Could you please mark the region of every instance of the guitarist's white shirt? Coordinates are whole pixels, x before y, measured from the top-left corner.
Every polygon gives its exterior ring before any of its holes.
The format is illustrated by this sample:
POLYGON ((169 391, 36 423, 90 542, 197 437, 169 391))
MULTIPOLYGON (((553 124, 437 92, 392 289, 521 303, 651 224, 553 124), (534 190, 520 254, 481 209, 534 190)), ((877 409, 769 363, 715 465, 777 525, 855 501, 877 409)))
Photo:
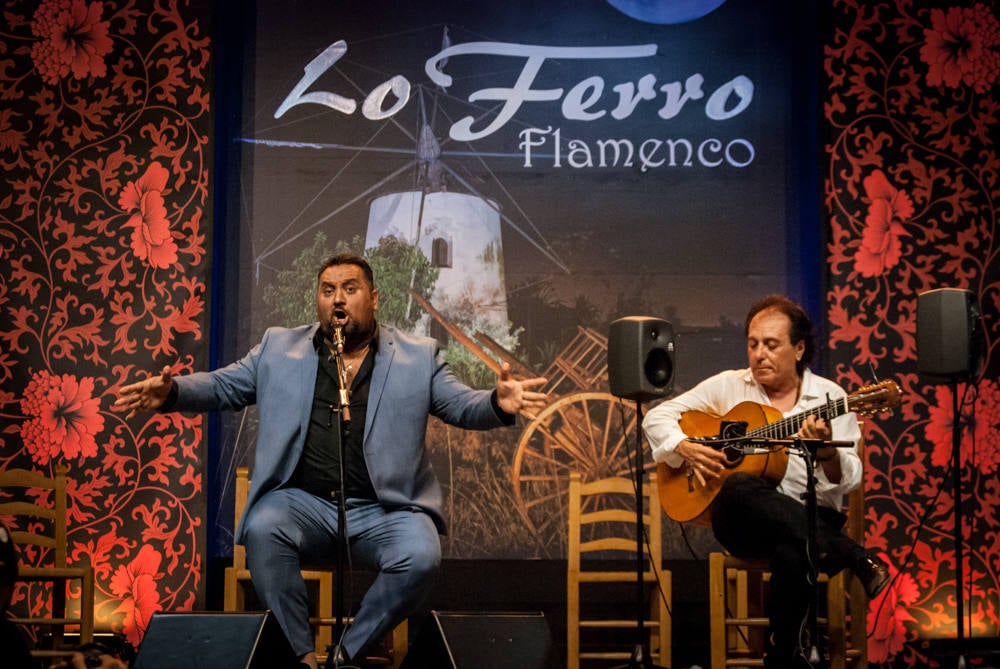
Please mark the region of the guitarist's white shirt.
MULTIPOLYGON (((687 436, 679 426, 680 416, 687 411, 694 410, 721 417, 741 402, 748 401, 771 406, 768 395, 755 380, 750 369, 724 371, 705 380, 690 390, 651 409, 643 419, 643 431, 649 442, 654 460, 675 468, 682 467, 684 459, 672 451, 687 436)), ((855 448, 837 448, 842 474, 840 482, 834 485, 826 478, 822 467, 817 466, 817 502, 821 505, 840 510, 842 506, 843 495, 859 485, 863 478, 862 464, 856 450, 861 435, 856 414, 850 411, 831 420, 832 439, 836 441, 851 441, 855 448)), ((832 381, 805 369, 803 376, 798 402, 782 416, 789 417, 826 404, 829 399, 839 400, 847 396, 845 391, 832 381)), ((806 487, 806 465, 801 457, 791 455, 785 475, 778 486, 779 491, 799 501, 806 487)))

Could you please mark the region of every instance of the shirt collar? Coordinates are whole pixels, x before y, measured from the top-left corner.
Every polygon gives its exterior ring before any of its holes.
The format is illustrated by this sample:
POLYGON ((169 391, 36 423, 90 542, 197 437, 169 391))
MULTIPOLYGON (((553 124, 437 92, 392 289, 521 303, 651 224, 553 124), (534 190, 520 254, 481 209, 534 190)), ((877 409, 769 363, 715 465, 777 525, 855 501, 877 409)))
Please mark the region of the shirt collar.
MULTIPOLYGON (((798 399, 796 405, 800 404, 807 401, 814 400, 818 398, 814 382, 814 375, 808 367, 803 372, 798 399)), ((764 397, 768 397, 763 389, 756 381, 750 368, 745 368, 743 375, 743 380, 749 385, 753 386, 764 397)))
POLYGON ((806 401, 818 399, 819 396, 816 391, 814 381, 814 376, 810 369, 806 368, 803 373, 800 391, 799 401, 806 401))

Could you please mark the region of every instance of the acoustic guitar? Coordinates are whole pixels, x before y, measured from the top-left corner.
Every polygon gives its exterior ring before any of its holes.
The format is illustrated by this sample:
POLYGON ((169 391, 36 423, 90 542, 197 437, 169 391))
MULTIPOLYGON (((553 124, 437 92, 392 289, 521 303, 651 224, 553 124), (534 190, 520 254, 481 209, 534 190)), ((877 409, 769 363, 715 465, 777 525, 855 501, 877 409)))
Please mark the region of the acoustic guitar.
POLYGON ((690 440, 712 446, 726 453, 725 466, 718 478, 709 480, 705 486, 699 485, 688 465, 675 468, 663 463, 657 464, 659 496, 665 513, 675 521, 707 526, 711 523, 710 506, 726 478, 737 471, 758 475, 775 484, 779 483, 786 471, 789 454, 786 446, 770 447, 759 445, 793 438, 810 415, 829 421, 852 410, 860 415, 868 415, 892 409, 900 403, 901 393, 898 386, 892 379, 866 386, 843 398, 829 399, 826 403, 786 418, 775 408, 753 402, 741 402, 722 417, 716 417, 704 412, 692 410, 682 413, 679 425, 690 440))

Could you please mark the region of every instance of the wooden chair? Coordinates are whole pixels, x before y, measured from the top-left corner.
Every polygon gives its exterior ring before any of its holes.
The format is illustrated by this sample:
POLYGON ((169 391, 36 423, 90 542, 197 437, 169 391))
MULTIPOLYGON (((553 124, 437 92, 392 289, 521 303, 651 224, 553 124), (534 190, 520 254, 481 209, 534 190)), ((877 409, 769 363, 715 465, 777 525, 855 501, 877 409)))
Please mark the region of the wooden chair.
MULTIPOLYGON (((306 583, 315 582, 318 591, 314 614, 309 618, 315 633, 315 648, 318 657, 325 658, 328 649, 333 643, 332 635, 336 620, 333 609, 334 581, 334 572, 329 570, 304 569, 301 573, 306 583)), ((233 558, 233 565, 225 569, 224 604, 224 611, 241 611, 245 609, 245 585, 251 581, 251 574, 246 565, 246 555, 244 545, 234 545, 233 558)), ((391 640, 385 644, 392 661, 392 668, 398 669, 405 654, 408 642, 408 625, 404 621, 393 632, 391 640)), ((236 472, 235 493, 235 508, 234 523, 238 524, 242 517, 250 486, 249 472, 247 467, 239 467, 236 472)))
POLYGON ((25 493, 0 500, 0 515, 9 525, 10 533, 23 561, 28 554, 35 564, 19 567, 18 581, 51 583, 51 616, 14 616, 16 623, 50 630, 51 647, 32 650, 33 657, 50 657, 64 655, 75 645, 92 642, 94 631, 94 571, 91 565, 70 565, 68 561, 66 488, 67 482, 67 468, 60 464, 55 467, 55 475, 50 477, 31 471, 17 468, 0 471, 0 489, 7 493, 14 489, 21 489, 25 493), (79 582, 79 614, 72 614, 67 591, 74 582, 79 582), (67 631, 74 628, 80 635, 71 642, 66 639, 67 631))
MULTIPOLYGON (((709 578, 711 669, 763 666, 763 649, 769 621, 763 609, 764 595, 770 576, 767 560, 736 558, 725 553, 714 552, 709 555, 709 578)), ((825 585, 825 616, 819 614, 819 623, 826 631, 829 669, 867 669, 866 617, 868 602, 862 585, 847 569, 830 578, 820 573, 820 583, 825 585)), ((864 487, 863 483, 848 495, 846 533, 856 542, 863 545, 865 505, 864 487)), ((864 461, 864 439, 857 444, 859 454, 864 461)))
MULTIPOLYGON (((605 660, 628 661, 635 646, 636 617, 614 619, 592 607, 581 613, 581 604, 599 584, 624 584, 624 600, 632 603, 627 610, 634 612, 637 576, 635 527, 636 523, 634 481, 616 476, 583 484, 580 473, 570 474, 569 497, 567 596, 567 669, 578 669, 581 660, 605 660), (604 651, 585 651, 581 649, 581 634, 585 630, 613 631, 616 649, 604 651), (619 570, 601 570, 609 564, 628 566, 619 570), (599 554, 600 558, 582 559, 585 553, 599 554)), ((643 522, 647 538, 644 542, 646 565, 643 581, 652 585, 645 625, 650 632, 649 650, 655 664, 666 667, 671 665, 671 573, 662 569, 661 511, 655 472, 643 487, 643 522)))

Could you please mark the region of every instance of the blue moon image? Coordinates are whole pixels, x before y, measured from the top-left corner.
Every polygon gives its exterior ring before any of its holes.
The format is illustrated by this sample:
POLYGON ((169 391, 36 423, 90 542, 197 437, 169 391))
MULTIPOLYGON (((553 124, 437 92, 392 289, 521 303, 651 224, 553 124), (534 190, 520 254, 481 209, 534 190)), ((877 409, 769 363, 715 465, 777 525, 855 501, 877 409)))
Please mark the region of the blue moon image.
POLYGON ((624 14, 640 21, 656 24, 676 24, 688 22, 702 17, 713 11, 723 4, 727 0, 606 0, 609 4, 624 14))

